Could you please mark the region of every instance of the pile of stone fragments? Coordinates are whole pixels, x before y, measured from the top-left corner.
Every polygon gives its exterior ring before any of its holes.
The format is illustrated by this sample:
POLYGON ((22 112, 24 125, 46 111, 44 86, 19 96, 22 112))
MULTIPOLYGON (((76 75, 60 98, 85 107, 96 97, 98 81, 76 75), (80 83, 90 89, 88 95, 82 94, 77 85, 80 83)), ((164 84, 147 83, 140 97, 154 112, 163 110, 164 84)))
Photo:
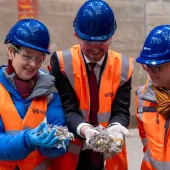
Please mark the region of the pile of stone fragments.
POLYGON ((93 149, 93 150, 98 151, 102 153, 104 153, 105 157, 111 157, 111 154, 114 152, 118 153, 121 152, 123 144, 119 147, 115 144, 118 142, 118 139, 113 137, 114 136, 110 136, 108 132, 104 127, 100 126, 93 128, 99 132, 99 133, 92 136, 92 137, 89 142, 89 143, 93 149))
POLYGON ((57 148, 61 148, 62 146, 66 151, 66 147, 64 141, 67 140, 74 140, 74 135, 70 132, 69 132, 67 127, 65 126, 60 126, 54 125, 52 126, 48 124, 48 129, 49 133, 52 129, 56 129, 56 133, 54 135, 58 137, 58 142, 57 140, 56 146, 57 148))
MULTIPOLYGON (((99 152, 104 153, 105 157, 111 157, 111 154, 114 152, 118 153, 121 152, 123 144, 119 147, 115 144, 118 142, 118 139, 113 137, 114 136, 109 135, 108 130, 101 126, 98 126, 93 129, 96 130, 100 133, 97 134, 94 134, 89 141, 90 147, 92 149, 99 152)), ((64 141, 69 139, 70 140, 74 140, 74 135, 70 132, 69 132, 67 127, 59 126, 55 126, 57 125, 52 126, 48 125, 49 132, 53 129, 55 128, 56 130, 55 136, 58 136, 58 140, 56 144, 56 147, 59 148, 63 147, 66 151, 66 147, 64 141)))

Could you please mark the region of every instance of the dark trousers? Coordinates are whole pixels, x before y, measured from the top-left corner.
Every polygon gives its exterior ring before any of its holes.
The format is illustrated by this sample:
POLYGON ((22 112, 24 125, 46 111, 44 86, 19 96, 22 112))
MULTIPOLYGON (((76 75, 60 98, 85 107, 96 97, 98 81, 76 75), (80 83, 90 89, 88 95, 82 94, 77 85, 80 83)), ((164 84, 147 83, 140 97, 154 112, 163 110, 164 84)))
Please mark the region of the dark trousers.
MULTIPOLYGON (((103 158, 104 157, 100 156, 100 160, 98 165, 94 164, 92 159, 94 159, 94 153, 93 155, 92 152, 94 151, 88 150, 84 150, 80 152, 79 160, 78 165, 76 169, 77 170, 103 170, 104 168, 103 158)), ((95 158, 97 158, 99 154, 100 153, 96 153, 96 157, 95 158)))

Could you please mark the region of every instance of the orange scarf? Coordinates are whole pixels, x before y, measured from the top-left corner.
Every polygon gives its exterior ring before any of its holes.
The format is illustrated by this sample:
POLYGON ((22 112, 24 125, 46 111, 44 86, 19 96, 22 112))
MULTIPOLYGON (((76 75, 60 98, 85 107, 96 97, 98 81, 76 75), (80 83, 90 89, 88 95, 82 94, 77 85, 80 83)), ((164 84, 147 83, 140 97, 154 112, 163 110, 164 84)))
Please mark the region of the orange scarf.
POLYGON ((154 87, 153 86, 156 96, 156 101, 158 105, 157 108, 157 112, 161 115, 166 119, 170 116, 170 94, 163 89, 158 88, 154 87))

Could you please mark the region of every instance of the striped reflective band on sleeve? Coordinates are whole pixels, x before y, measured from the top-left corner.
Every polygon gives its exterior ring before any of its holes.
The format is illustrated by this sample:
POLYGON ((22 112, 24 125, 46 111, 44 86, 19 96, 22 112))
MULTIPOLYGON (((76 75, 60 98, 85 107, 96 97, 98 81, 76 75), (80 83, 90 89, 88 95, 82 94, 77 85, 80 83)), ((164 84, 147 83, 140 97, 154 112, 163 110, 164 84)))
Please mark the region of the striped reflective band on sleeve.
POLYGON ((156 160, 151 157, 150 151, 148 148, 147 151, 145 153, 144 157, 144 161, 149 162, 154 169, 161 170, 170 170, 170 162, 163 162, 156 160))

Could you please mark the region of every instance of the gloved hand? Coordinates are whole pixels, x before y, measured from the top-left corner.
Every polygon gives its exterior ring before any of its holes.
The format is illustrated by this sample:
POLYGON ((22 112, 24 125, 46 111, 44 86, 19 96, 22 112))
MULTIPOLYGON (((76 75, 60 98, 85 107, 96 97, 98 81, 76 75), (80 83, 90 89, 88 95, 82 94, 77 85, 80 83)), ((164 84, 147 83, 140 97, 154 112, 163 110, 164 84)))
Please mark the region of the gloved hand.
POLYGON ((28 137, 29 137, 30 142, 34 148, 40 146, 48 148, 52 147, 56 142, 58 139, 58 137, 55 137, 54 134, 56 131, 55 129, 51 130, 49 134, 48 129, 48 125, 44 122, 42 122, 39 126, 31 131, 28 137))
POLYGON ((69 145, 71 139, 70 138, 66 138, 66 139, 58 141, 58 142, 51 146, 54 148, 59 148, 57 149, 62 148, 66 151, 67 149, 68 144, 69 145))
POLYGON ((88 127, 85 131, 86 144, 87 146, 88 147, 92 149, 93 149, 91 146, 91 144, 89 142, 92 137, 93 136, 99 134, 99 132, 98 131, 93 129, 93 127, 88 127))
POLYGON ((65 145, 66 146, 68 146, 70 142, 70 138, 68 138, 66 139, 61 141, 61 143, 65 145))
POLYGON ((124 144, 124 140, 123 135, 125 136, 129 136, 130 135, 128 130, 123 126, 119 123, 117 122, 114 123, 114 124, 107 128, 108 131, 113 138, 117 138, 115 139, 118 140, 116 144, 118 148, 119 147, 122 146, 124 144))

